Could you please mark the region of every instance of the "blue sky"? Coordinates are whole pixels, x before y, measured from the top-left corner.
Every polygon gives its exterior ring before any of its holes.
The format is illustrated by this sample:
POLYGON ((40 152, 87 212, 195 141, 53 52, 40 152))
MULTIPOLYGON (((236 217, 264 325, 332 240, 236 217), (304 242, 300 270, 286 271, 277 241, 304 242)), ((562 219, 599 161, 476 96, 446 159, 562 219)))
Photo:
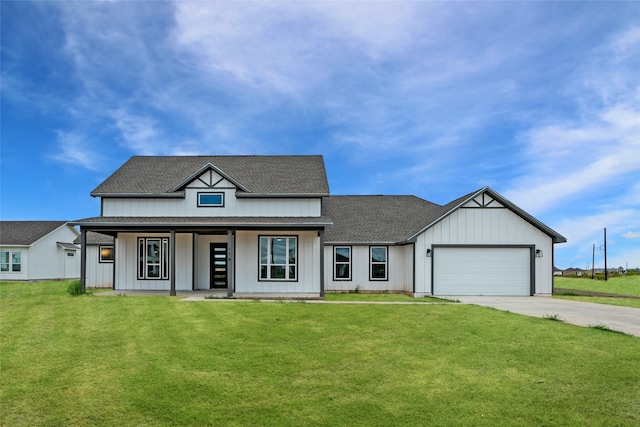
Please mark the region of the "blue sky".
MULTIPOLYGON (((1 115, 0 214, 3 219, 76 219, 99 215, 99 202, 88 193, 132 155, 245 154, 323 154, 332 194, 412 194, 441 204, 488 185, 569 239, 569 243, 556 246, 556 263, 560 268, 588 266, 593 244, 602 245, 603 227, 607 227, 609 265, 640 267, 640 2, 162 2, 158 1, 48 2, 1 1, 1 115)), ((596 266, 603 266, 603 252, 596 250, 596 266)))

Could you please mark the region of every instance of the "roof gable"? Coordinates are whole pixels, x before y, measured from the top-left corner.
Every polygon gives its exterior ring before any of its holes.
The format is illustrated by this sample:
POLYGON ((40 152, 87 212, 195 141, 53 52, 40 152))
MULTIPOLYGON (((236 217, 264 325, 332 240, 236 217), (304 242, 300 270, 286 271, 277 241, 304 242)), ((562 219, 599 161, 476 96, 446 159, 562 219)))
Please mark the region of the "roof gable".
POLYGON ((68 221, 0 221, 0 244, 5 245, 30 245, 34 243, 50 233, 66 224, 68 221))
POLYGON ((90 195, 101 197, 125 197, 164 196, 179 195, 179 191, 207 170, 213 170, 245 192, 246 196, 293 196, 297 195, 322 197, 330 194, 322 156, 133 156, 94 190, 90 195))
POLYGON ((484 187, 479 190, 464 196, 451 202, 443 207, 439 216, 435 218, 426 226, 410 237, 410 240, 414 239, 420 234, 428 229, 460 208, 506 208, 510 210, 520 217, 552 238, 553 243, 563 243, 567 241, 566 238, 544 224, 523 210, 489 187, 484 187))

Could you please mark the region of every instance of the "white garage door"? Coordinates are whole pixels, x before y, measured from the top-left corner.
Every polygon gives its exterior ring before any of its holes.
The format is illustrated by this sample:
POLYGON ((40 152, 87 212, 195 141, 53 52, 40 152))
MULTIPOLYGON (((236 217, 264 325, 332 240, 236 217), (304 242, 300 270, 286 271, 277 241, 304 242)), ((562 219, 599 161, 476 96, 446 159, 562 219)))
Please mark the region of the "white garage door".
POLYGON ((463 247, 435 247, 433 253, 433 277, 434 295, 467 295, 527 296, 531 294, 530 287, 531 280, 530 269, 530 248, 485 248, 463 247))

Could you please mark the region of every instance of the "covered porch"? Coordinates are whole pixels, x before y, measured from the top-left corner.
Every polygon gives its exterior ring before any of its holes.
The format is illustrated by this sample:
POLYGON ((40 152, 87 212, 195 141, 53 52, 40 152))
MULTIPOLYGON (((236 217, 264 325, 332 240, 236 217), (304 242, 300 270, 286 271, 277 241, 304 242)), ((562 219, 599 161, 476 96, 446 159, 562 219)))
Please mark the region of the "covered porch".
POLYGON ((268 218, 193 218, 166 218, 96 217, 73 222, 81 228, 81 286, 86 289, 87 262, 94 262, 87 259, 86 235, 89 230, 114 237, 114 271, 112 287, 114 291, 150 291, 174 296, 181 292, 211 292, 228 297, 240 297, 252 295, 289 295, 324 296, 324 227, 332 223, 325 218, 318 217, 268 218), (289 250, 286 261, 279 260, 275 250, 267 255, 267 250, 279 245, 289 250))

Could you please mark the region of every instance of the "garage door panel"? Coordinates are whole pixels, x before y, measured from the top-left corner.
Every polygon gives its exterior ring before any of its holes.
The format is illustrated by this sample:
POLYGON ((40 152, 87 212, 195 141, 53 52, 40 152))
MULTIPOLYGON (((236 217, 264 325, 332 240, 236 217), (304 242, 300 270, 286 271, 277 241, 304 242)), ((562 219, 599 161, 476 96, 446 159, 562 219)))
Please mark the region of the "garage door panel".
POLYGON ((434 295, 530 295, 530 248, 484 248, 462 247, 439 247, 434 249, 434 295))

